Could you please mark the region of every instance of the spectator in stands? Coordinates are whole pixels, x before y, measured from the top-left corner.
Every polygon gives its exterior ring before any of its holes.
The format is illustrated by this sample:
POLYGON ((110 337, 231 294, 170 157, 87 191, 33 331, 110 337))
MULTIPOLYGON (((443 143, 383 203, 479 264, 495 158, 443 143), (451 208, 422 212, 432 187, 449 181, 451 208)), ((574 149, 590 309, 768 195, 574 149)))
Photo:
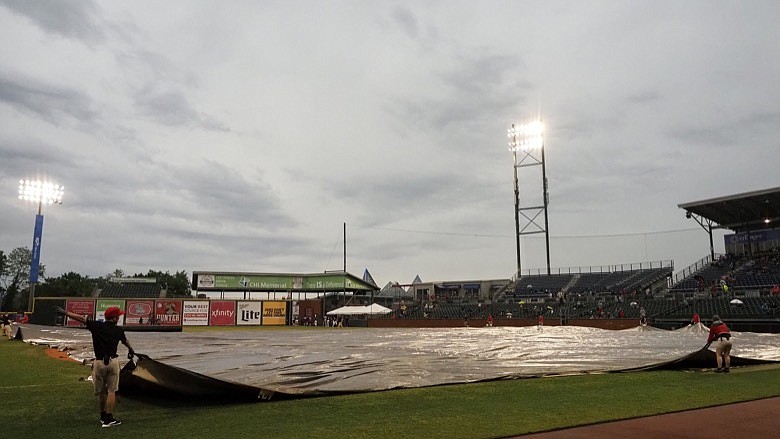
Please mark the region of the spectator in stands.
POLYGON ((0 318, 0 324, 2 332, 2 336, 7 336, 10 341, 13 337, 12 335, 13 331, 12 324, 7 314, 3 314, 0 318))
POLYGON ((116 394, 118 390, 120 369, 117 352, 117 348, 120 341, 128 348, 128 358, 132 359, 135 354, 133 349, 127 339, 123 330, 117 323, 120 317, 125 313, 117 307, 109 307, 105 312, 105 321, 98 321, 67 311, 57 305, 54 309, 55 313, 63 314, 86 325, 87 329, 91 332, 95 357, 92 368, 92 377, 94 389, 99 401, 101 427, 105 428, 122 424, 113 415, 113 411, 116 401, 116 394))
POLYGON ((715 342, 717 368, 714 372, 719 373, 723 372, 728 373, 730 366, 730 352, 732 348, 731 336, 730 331, 726 324, 722 321, 718 315, 714 315, 707 341, 706 348, 713 342, 715 342))

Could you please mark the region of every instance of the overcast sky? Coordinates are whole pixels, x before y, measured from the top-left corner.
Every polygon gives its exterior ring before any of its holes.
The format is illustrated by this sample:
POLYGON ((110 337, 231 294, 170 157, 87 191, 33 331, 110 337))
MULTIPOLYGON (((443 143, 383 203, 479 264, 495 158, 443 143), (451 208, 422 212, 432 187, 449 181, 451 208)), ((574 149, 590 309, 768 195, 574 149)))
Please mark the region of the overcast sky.
MULTIPOLYGON (((677 271, 710 253, 707 235, 677 204, 780 186, 780 1, 391 1, 173 1, 3 0, 0 13, 0 250, 31 246, 36 205, 16 198, 19 178, 44 178, 66 186, 63 205, 46 207, 41 259, 50 277, 71 271, 98 277, 119 268, 130 274, 150 269, 177 271, 319 272, 343 268, 343 223, 347 223, 348 271, 360 276, 367 267, 380 286, 391 280, 408 284, 418 273, 424 281, 509 278, 515 271, 513 160, 507 146, 506 128, 540 117, 544 120, 552 267, 563 267, 674 260, 677 271)), ((542 268, 546 266, 543 233, 522 238, 522 268, 542 268)), ((520 169, 521 203, 530 202, 542 190, 538 167, 520 169)), ((722 233, 716 236, 716 251, 723 251, 722 233)))

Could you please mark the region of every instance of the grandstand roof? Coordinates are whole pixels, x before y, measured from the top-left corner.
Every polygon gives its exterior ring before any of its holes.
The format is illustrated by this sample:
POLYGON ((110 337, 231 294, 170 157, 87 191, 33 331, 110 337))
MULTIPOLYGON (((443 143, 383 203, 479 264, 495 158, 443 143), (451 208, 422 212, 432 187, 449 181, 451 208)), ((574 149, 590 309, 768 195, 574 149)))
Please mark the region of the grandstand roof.
POLYGON ((739 232, 758 230, 777 227, 778 221, 780 221, 780 187, 768 189, 726 196, 699 201, 679 204, 678 207, 685 210, 688 215, 693 214, 707 219, 716 224, 718 228, 724 228, 739 232))

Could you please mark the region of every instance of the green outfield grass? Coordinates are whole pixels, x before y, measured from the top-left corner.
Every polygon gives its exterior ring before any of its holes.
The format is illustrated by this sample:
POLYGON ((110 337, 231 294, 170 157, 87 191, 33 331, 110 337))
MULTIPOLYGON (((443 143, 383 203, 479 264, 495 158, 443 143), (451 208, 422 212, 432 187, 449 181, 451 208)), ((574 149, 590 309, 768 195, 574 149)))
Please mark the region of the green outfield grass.
POLYGON ((0 339, 0 429, 2 437, 51 438, 85 438, 100 437, 123 438, 305 438, 481 438, 502 437, 565 427, 711 406, 780 395, 780 366, 762 366, 732 369, 732 374, 715 374, 711 372, 669 371, 603 374, 479 383, 262 403, 213 405, 191 401, 120 397, 116 415, 124 424, 101 430, 96 412, 96 401, 88 381, 89 369, 81 364, 46 357, 43 347, 0 339))

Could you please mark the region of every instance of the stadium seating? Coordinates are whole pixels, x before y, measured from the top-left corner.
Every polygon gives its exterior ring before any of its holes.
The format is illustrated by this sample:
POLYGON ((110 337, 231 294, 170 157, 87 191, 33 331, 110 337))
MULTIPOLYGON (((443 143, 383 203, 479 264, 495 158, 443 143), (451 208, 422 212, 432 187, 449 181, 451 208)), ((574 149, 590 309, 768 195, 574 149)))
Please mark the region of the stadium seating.
POLYGON ((160 298, 162 289, 160 285, 149 283, 109 283, 100 293, 99 297, 106 298, 160 298))
POLYGON ((672 267, 663 267, 648 269, 626 270, 607 272, 568 274, 541 275, 525 276, 516 281, 513 291, 506 295, 513 298, 534 297, 543 297, 551 294, 555 295, 559 291, 565 291, 570 293, 601 292, 610 292, 617 293, 625 291, 630 292, 643 289, 671 275, 672 267))

